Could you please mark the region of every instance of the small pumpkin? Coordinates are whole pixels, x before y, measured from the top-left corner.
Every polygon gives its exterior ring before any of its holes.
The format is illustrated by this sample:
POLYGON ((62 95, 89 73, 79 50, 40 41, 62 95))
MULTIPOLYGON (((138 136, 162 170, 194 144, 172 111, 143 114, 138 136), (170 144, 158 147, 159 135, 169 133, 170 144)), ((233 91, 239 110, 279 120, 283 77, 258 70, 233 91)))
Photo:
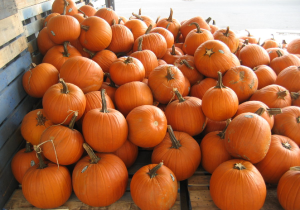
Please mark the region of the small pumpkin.
POLYGON ((201 17, 200 16, 196 16, 186 21, 181 25, 180 30, 182 34, 183 38, 185 38, 186 39, 189 33, 194 30, 194 32, 196 28, 197 30, 197 26, 198 24, 200 28, 210 31, 210 27, 206 21, 201 17), (196 23, 197 24, 192 24, 192 23, 196 23))
POLYGON ((258 40, 255 36, 251 35, 250 31, 248 30, 244 30, 248 33, 247 36, 242 36, 238 38, 241 39, 246 40, 247 39, 250 44, 257 44, 258 42, 258 40))
POLYGON ((282 55, 284 55, 288 54, 288 52, 280 48, 269 48, 265 50, 268 52, 270 58, 270 62, 274 59, 282 55), (279 50, 281 54, 279 54, 278 55, 277 50, 279 50))
POLYGON ((150 33, 158 33, 162 35, 165 39, 167 43, 167 48, 171 48, 173 46, 174 42, 174 37, 172 33, 168 30, 166 28, 160 27, 155 27, 151 29, 150 33))
POLYGON ((228 46, 232 53, 234 53, 237 49, 239 45, 239 40, 235 33, 231 30, 229 29, 229 25, 226 29, 220 29, 218 30, 213 34, 214 40, 219 40, 223 42, 228 46))
POLYGON ((250 68, 253 68, 260 65, 269 65, 270 63, 270 58, 266 50, 260 46, 255 44, 250 44, 246 45, 240 50, 239 55, 239 59, 241 60, 241 64, 250 68))
POLYGON ((161 58, 166 61, 167 64, 175 64, 173 63, 183 55, 182 51, 178 48, 175 47, 175 45, 173 45, 172 48, 168 48, 165 55, 161 58))
POLYGON ((287 47, 287 51, 292 54, 300 54, 299 45, 300 47, 300 38, 295 38, 297 39, 294 39, 289 43, 287 47))
POLYGON ((96 16, 104 20, 111 26, 113 24, 113 20, 114 20, 116 24, 117 23, 119 19, 118 15, 116 13, 113 9, 109 8, 101 8, 93 15, 96 16))
POLYGON ((191 87, 190 96, 196 97, 200 99, 202 99, 206 91, 211 88, 216 86, 217 84, 217 80, 210 78, 205 78, 205 79, 197 81, 196 84, 195 84, 191 87))
POLYGON ((275 82, 275 84, 285 87, 289 92, 296 92, 300 90, 300 86, 299 82, 300 76, 300 66, 289 66, 279 73, 275 82))
POLYGON ((37 42, 38 48, 41 54, 44 55, 46 54, 48 50, 52 48, 52 47, 56 45, 50 38, 47 32, 47 27, 44 27, 39 33, 37 38, 37 42))
POLYGON ((90 54, 91 59, 96 62, 100 66, 103 71, 104 72, 108 73, 110 67, 115 60, 117 60, 117 58, 116 54, 109 50, 103 50, 99 52, 95 53, 92 52, 88 50, 84 49, 86 51, 90 54))
POLYGON ((274 70, 277 75, 279 75, 281 71, 282 71, 288 67, 293 66, 300 66, 300 59, 295 55, 291 54, 287 54, 285 55, 281 54, 281 51, 277 50, 278 57, 273 59, 271 63, 270 62, 270 67, 274 70))
POLYGON ((274 38, 274 35, 272 34, 271 33, 272 37, 272 38, 265 40, 264 44, 263 42, 261 46, 265 49, 273 48, 277 48, 279 47, 278 44, 274 38))
POLYGON ((78 10, 74 1, 70 0, 55 0, 52 5, 52 13, 58 13, 60 14, 65 13, 65 14, 70 16, 75 14, 78 13, 78 10))
POLYGON ((97 12, 95 8, 90 5, 84 5, 80 7, 78 11, 80 13, 84 13, 86 16, 91 17, 89 16, 94 16, 96 12, 97 12))
POLYGON ((132 33, 134 37, 134 40, 137 40, 141 35, 145 34, 145 33, 147 29, 148 28, 146 23, 140 20, 136 19, 131 19, 133 20, 128 20, 124 25, 130 30, 131 30, 132 33))
POLYGON ((172 33, 174 37, 177 37, 177 35, 181 26, 177 19, 173 18, 173 10, 174 9, 170 8, 170 14, 168 18, 163 18, 159 19, 159 20, 156 25, 157 27, 161 27, 166 28, 167 25, 170 24, 168 28, 168 30, 172 33))
POLYGON ((276 78, 277 80, 277 76, 276 74, 273 70, 273 69, 266 65, 260 65, 258 66, 253 68, 253 70, 256 75, 258 79, 258 90, 263 88, 269 85, 275 84, 276 78))
POLYGON ((137 158, 138 154, 138 146, 137 146, 130 141, 128 140, 126 140, 124 144, 118 149, 115 152, 111 153, 117 156, 123 161, 127 168, 129 168, 133 165, 137 158))

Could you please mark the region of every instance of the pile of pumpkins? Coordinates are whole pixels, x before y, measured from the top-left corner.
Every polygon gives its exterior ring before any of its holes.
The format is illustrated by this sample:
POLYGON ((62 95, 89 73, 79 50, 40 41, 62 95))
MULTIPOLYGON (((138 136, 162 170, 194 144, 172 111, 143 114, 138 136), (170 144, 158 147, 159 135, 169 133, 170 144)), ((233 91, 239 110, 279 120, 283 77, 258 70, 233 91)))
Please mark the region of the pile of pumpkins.
POLYGON ((143 167, 135 173, 130 184, 132 199, 140 209, 169 209, 174 205, 177 194, 177 182, 191 177, 200 165, 211 174, 210 190, 213 201, 220 209, 261 209, 266 197, 266 183, 278 184, 278 199, 284 209, 300 209, 300 201, 300 164, 300 38, 281 45, 272 37, 259 46, 259 40, 248 32, 248 36, 238 37, 229 27, 222 29, 199 16, 180 22, 174 18, 172 8, 169 17, 155 20, 139 12, 128 19, 118 16, 111 8, 102 8, 97 11, 89 4, 77 9, 72 0, 54 0, 51 14, 45 18, 44 27, 40 32, 37 41, 40 52, 44 55, 43 63, 37 65, 33 64, 30 70, 23 75, 23 87, 30 96, 42 99, 43 109, 34 110, 27 114, 22 121, 21 132, 27 142, 26 148, 17 153, 12 162, 12 170, 17 180, 21 183, 25 198, 33 205, 39 208, 54 208, 62 205, 67 201, 73 190, 78 198, 86 204, 97 207, 110 205, 120 199, 125 192, 128 180, 128 168, 136 161, 139 147, 152 150, 152 164, 143 167), (204 136, 200 145, 192 138, 200 134, 204 136), (66 166, 76 164, 71 176, 66 166), (34 145, 34 152, 29 144, 34 145))

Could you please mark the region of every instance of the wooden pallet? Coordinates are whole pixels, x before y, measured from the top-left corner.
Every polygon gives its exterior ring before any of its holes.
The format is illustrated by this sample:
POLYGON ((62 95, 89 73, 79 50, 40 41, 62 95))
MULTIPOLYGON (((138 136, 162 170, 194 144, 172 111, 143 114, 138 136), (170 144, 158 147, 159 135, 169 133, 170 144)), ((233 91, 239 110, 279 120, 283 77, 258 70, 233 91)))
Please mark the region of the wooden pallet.
MULTIPOLYGON (((190 201, 190 205, 192 210, 212 210, 219 209, 214 203, 212 199, 210 194, 209 187, 211 175, 207 172, 201 167, 200 166, 192 177, 188 179, 188 188, 190 201)), ((265 202, 263 208, 260 210, 283 210, 277 198, 277 186, 271 185, 267 185, 267 194, 265 202)))

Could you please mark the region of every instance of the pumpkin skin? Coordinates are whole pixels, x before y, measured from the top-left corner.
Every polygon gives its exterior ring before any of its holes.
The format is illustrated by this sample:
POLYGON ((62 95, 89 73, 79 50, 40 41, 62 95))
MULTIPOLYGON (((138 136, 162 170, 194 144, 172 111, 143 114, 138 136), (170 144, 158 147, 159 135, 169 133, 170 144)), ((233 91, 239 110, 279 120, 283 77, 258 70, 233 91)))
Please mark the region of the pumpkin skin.
POLYGON ((27 170, 31 167, 35 165, 39 162, 35 152, 29 147, 31 147, 29 142, 26 142, 26 148, 22 149, 15 154, 11 162, 11 169, 14 176, 17 181, 21 184, 22 184, 23 177, 27 170))
POLYGON ((149 18, 151 17, 145 15, 141 15, 141 12, 139 12, 139 15, 132 13, 133 16, 130 17, 130 19, 138 19, 146 23, 147 27, 149 27, 149 25, 153 25, 151 26, 156 27, 156 23, 151 19, 153 18, 149 18))
POLYGON ((167 64, 164 60, 160 59, 158 59, 158 66, 167 64))
POLYGON ((152 210, 154 209, 159 210, 163 210, 170 209, 174 204, 176 200, 177 194, 177 189, 178 187, 177 180, 173 172, 167 167, 162 165, 162 161, 160 164, 151 164, 144 166, 137 171, 132 178, 130 186, 132 199, 138 207, 144 210, 152 210), (150 175, 148 174, 150 171, 150 175))
POLYGON ((113 24, 113 20, 114 20, 116 24, 117 23, 119 19, 118 15, 117 15, 113 9, 107 8, 101 8, 93 15, 98 17, 102 19, 103 19, 111 26, 113 24))
POLYGON ((275 84, 277 77, 276 73, 268 66, 264 65, 260 65, 254 68, 253 69, 253 70, 256 75, 258 79, 258 88, 256 89, 261 89, 269 85, 275 84))
POLYGON ((270 67, 274 70, 277 75, 279 75, 281 71, 282 71, 288 67, 293 66, 300 66, 300 60, 296 55, 290 54, 283 55, 279 52, 281 51, 275 51, 277 52, 279 57, 273 59, 271 63, 270 62, 270 67))
POLYGON ((299 209, 300 205, 300 196, 299 191, 300 181, 299 183, 300 172, 299 167, 292 167, 282 176, 279 182, 277 189, 277 196, 279 201, 281 205, 284 209, 289 210, 299 209))
POLYGON ((129 114, 128 113, 136 107, 143 105, 152 105, 153 103, 153 96, 151 90, 148 85, 142 82, 137 81, 135 82, 130 82, 123 85, 118 88, 115 93, 115 102, 118 109, 125 117, 129 114))
POLYGON ((248 42, 251 44, 257 44, 258 42, 258 40, 255 36, 251 35, 249 31, 248 30, 244 30, 249 34, 247 36, 243 36, 239 37, 239 39, 243 39, 244 40, 248 39, 248 42))
POLYGON ((43 109, 37 109, 32 111, 31 111, 24 116, 21 126, 21 133, 23 138, 27 141, 34 145, 38 145, 40 142, 40 138, 42 134, 48 127, 53 125, 53 123, 45 116, 43 109))
POLYGON ((43 28, 39 33, 37 38, 37 42, 38 48, 41 54, 44 55, 46 54, 48 50, 52 48, 52 47, 56 45, 50 38, 47 32, 47 27, 43 28))
MULTIPOLYGON (((189 81, 186 76, 185 78, 184 76, 185 80, 185 84, 184 91, 182 95, 184 97, 189 95, 190 90, 191 86, 189 81)), ((176 97, 177 99, 177 96, 176 97)))
POLYGON ((68 15, 71 16, 79 12, 78 11, 78 10, 74 1, 70 0, 64 1, 66 0, 55 0, 52 5, 52 13, 57 13, 62 14, 64 11, 64 9, 66 2, 68 3, 66 9, 66 14, 64 15, 68 15))
POLYGON ((195 29, 197 29, 197 26, 195 25, 190 24, 192 23, 196 23, 201 27, 199 28, 204 29, 210 31, 210 27, 207 23, 202 17, 198 16, 196 16, 186 21, 181 25, 180 30, 182 34, 184 39, 186 39, 189 33, 195 29))
POLYGON ((151 33, 158 33, 162 35, 165 39, 167 43, 167 48, 171 48, 173 46, 174 42, 174 37, 172 33, 168 30, 166 28, 160 27, 154 27, 156 28, 152 28, 150 32, 151 33))
POLYGON ((167 64, 173 64, 174 66, 174 62, 183 55, 183 52, 178 48, 174 46, 176 45, 173 45, 172 48, 168 48, 165 54, 162 58, 167 64))
MULTIPOLYGON (((86 94, 85 93, 86 101, 86 105, 85 114, 89 112, 90 110, 98 108, 101 109, 102 107, 102 102, 101 91, 93 91, 86 94)), ((105 91, 105 97, 107 108, 115 109, 114 103, 113 102, 107 93, 105 91)))
POLYGON ((52 17, 60 15, 60 13, 53 13, 49 14, 44 20, 44 22, 43 26, 46 27, 47 27, 48 22, 52 17))
POLYGON ((254 164, 260 162, 266 155, 268 151, 270 145, 271 139, 271 130, 268 122, 257 114, 247 112, 239 115, 235 117, 229 125, 226 131, 225 138, 225 145, 227 150, 233 157, 245 159, 249 161, 254 164))
POLYGON ((163 18, 159 19, 159 20, 156 25, 157 27, 161 27, 166 28, 168 24, 170 24, 167 29, 173 34, 174 38, 178 36, 177 35, 179 32, 181 26, 177 19, 174 19, 173 16, 173 10, 174 9, 170 8, 170 14, 168 18, 163 18))
POLYGON ((47 89, 58 82, 59 73, 57 69, 52 65, 47 63, 42 63, 36 66, 34 65, 36 64, 32 64, 33 68, 32 68, 24 74, 22 80, 23 86, 27 94, 28 94, 33 97, 38 98, 42 98, 47 89))
POLYGON ((223 42, 228 46, 232 53, 236 52, 236 51, 238 48, 239 44, 239 40, 235 33, 227 27, 227 29, 220 29, 218 30, 213 34, 214 40, 219 40, 223 42))
POLYGON ((270 58, 266 50, 260 46, 258 45, 252 44, 250 44, 245 46, 240 50, 239 55, 239 59, 241 60, 241 64, 250 68, 253 68, 260 65, 269 65, 270 63, 270 58))
POLYGON ((241 103, 249 99, 254 93, 257 90, 258 86, 258 80, 256 74, 249 68, 245 66, 238 66, 233 68, 229 69, 223 77, 223 84, 228 87, 235 91, 238 97, 239 102, 241 103))
POLYGON ((206 78, 204 79, 199 81, 191 87, 190 96, 196 97, 200 99, 202 99, 206 91, 211 88, 216 86, 217 84, 217 80, 210 78, 206 78))
POLYGON ((199 146, 197 142, 193 137, 188 134, 184 132, 173 131, 170 125, 168 125, 168 132, 162 142, 154 148, 151 159, 152 164, 157 164, 163 160, 165 166, 167 166, 175 175, 178 181, 181 181, 187 179, 193 175, 198 167, 200 163, 201 159, 201 151, 199 146))
POLYGON ((288 67, 279 73, 275 82, 277 84, 284 87, 291 92, 296 92, 300 90, 299 80, 300 78, 300 66, 292 66, 288 67))
POLYGON ((84 5, 80 7, 79 10, 81 10, 77 12, 82 13, 83 11, 85 15, 89 17, 92 16, 94 16, 96 12, 97 12, 95 8, 89 5, 84 5))
POLYGON ((272 131, 275 134, 283 135, 290 138, 291 139, 298 144, 299 147, 300 143, 300 137, 299 133, 300 125, 300 117, 299 119, 300 113, 300 107, 294 106, 290 106, 282 109, 282 114, 274 116, 274 125, 272 131))
POLYGON ((80 57, 78 56, 69 59, 63 64, 60 70, 60 78, 64 79, 65 82, 71 83, 78 86, 85 93, 86 93, 99 90, 102 84, 103 80, 103 72, 100 66, 94 61, 90 59, 84 57, 80 57))
POLYGON ((287 49, 287 51, 292 54, 300 54, 299 45, 300 47, 300 38, 297 38, 293 40, 288 44, 287 49))
POLYGON ((123 161, 127 168, 131 167, 133 165, 137 158, 138 154, 138 147, 134 144, 128 140, 126 140, 124 144, 118 149, 115 152, 111 153, 117 156, 123 161))
POLYGON ((85 47, 84 49, 79 40, 79 39, 74 40, 76 41, 71 41, 70 44, 78 50, 83 57, 90 58, 91 56, 88 52, 87 53, 85 47))
POLYGON ((212 175, 210 181, 210 193, 213 200, 217 207, 221 209, 233 209, 235 210, 240 209, 247 210, 260 209, 263 207, 266 197, 266 186, 262 176, 256 168, 250 162, 242 160, 237 159, 233 159, 225 162, 218 166, 212 175), (240 193, 242 192, 252 192, 250 193, 240 193), (238 169, 242 167, 242 170, 238 169))
MULTIPOLYGON (((101 87, 100 92, 103 88, 104 89, 106 90, 106 94, 109 96, 113 103, 115 103, 115 92, 117 89, 118 88, 112 80, 110 78, 110 83, 106 82, 103 82, 103 83, 101 87)), ((109 74, 108 72, 107 74, 109 74)))
POLYGON ((80 24, 84 21, 87 17, 81 13, 76 13, 78 14, 74 14, 73 17, 77 19, 80 24))
POLYGON ((143 22, 143 21, 136 19, 131 19, 133 20, 128 20, 124 25, 130 30, 131 30, 132 33, 134 37, 134 40, 138 39, 141 35, 145 34, 146 31, 148 27, 147 27, 146 23, 143 22))
POLYGON ((96 52, 98 53, 92 55, 92 60, 96 62, 102 68, 103 72, 109 72, 109 69, 111 65, 117 58, 116 54, 111 51, 107 50, 103 50, 99 52, 96 52))
POLYGON ((269 39, 265 40, 265 41, 261 46, 265 49, 274 48, 278 48, 279 47, 278 44, 274 39, 275 38, 273 38, 269 39))
POLYGON ((78 121, 83 114, 86 106, 86 99, 84 94, 80 88, 75 85, 70 83, 65 83, 61 78, 59 83, 54 85, 49 88, 44 95, 42 102, 43 104, 43 110, 46 116, 55 124, 59 124, 68 125, 70 122, 72 117, 70 114, 73 112, 78 111, 78 115, 77 119, 78 121))
POLYGON ((125 192, 127 184, 128 178, 128 172, 125 165, 122 160, 118 157, 112 154, 102 154, 100 153, 94 154, 91 148, 89 150, 89 156, 91 152, 92 153, 91 157, 87 156, 80 160, 76 165, 73 171, 72 178, 73 188, 75 193, 79 200, 88 205, 95 207, 102 207, 110 205, 115 202, 122 197, 125 192))
POLYGON ((277 52, 278 49, 280 51, 282 55, 284 55, 288 54, 288 52, 280 48, 269 48, 265 50, 268 52, 270 58, 270 62, 275 58, 279 57, 278 53, 277 52))
POLYGON ((156 107, 151 105, 143 105, 133 109, 127 116, 126 118, 128 125, 129 130, 128 135, 128 139, 133 143, 138 146, 146 148, 149 147, 153 147, 157 145, 162 141, 165 136, 167 129, 167 119, 163 111, 156 107))
POLYGON ((207 117, 207 121, 206 126, 203 132, 204 135, 206 135, 211 132, 224 130, 226 126, 226 121, 214 121, 208 118, 207 117))
POLYGON ((288 171, 290 167, 300 165, 300 150, 298 145, 294 141, 287 137, 279 135, 272 135, 270 147, 268 152, 265 158, 261 161, 255 165, 260 172, 266 182, 272 184, 277 184, 284 173, 288 171))

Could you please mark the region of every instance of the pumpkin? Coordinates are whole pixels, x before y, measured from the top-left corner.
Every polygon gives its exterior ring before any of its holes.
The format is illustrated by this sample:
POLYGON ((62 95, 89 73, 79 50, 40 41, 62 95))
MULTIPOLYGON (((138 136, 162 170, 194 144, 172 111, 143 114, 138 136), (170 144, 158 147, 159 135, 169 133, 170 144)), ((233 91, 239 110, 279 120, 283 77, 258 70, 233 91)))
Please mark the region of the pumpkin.
POLYGON ((155 106, 149 105, 143 105, 133 109, 127 116, 126 118, 128 125, 129 130, 128 135, 128 139, 134 144, 141 147, 153 147, 157 145, 164 139, 167 129, 167 120, 164 112, 155 106))
POLYGON ((200 99, 202 99, 206 91, 211 88, 216 86, 217 84, 217 80, 210 78, 205 78, 205 79, 197 81, 196 84, 195 84, 191 87, 190 96, 196 97, 200 99))
POLYGON ((246 30, 244 30, 248 33, 247 36, 242 36, 238 38, 241 39, 246 40, 247 39, 250 44, 257 44, 258 43, 258 39, 254 36, 250 34, 250 31, 246 30))
POLYGON ((137 158, 138 154, 138 147, 130 141, 128 140, 126 140, 124 144, 118 149, 115 152, 111 153, 117 156, 123 161, 127 168, 131 167, 133 165, 137 158))
POLYGON ((237 48, 236 52, 233 53, 239 58, 240 57, 240 53, 241 49, 245 47, 245 46, 249 44, 249 42, 247 38, 246 40, 240 39, 238 48, 237 48))
POLYGON ((222 82, 222 74, 223 73, 219 72, 219 77, 218 82, 216 86, 206 91, 202 99, 202 108, 203 112, 206 116, 212 120, 219 121, 223 121, 232 117, 233 117, 236 112, 237 111, 239 102, 236 93, 230 88, 224 86, 222 82))
POLYGON ((119 111, 126 117, 130 111, 136 107, 143 105, 152 105, 153 103, 153 96, 151 91, 148 85, 142 82, 136 81, 132 82, 130 82, 120 86, 116 91, 115 94, 115 103, 119 111))
POLYGON ((288 67, 293 66, 300 66, 300 60, 297 56, 292 54, 288 54, 284 55, 278 50, 279 51, 275 51, 278 53, 278 57, 273 59, 271 63, 270 62, 270 67, 274 70, 277 75, 279 75, 279 73, 288 67))
POLYGON ((152 164, 157 164, 163 160, 165 166, 167 166, 175 175, 178 181, 182 181, 189 178, 194 174, 200 163, 201 159, 201 151, 199 146, 196 140, 191 136, 185 132, 173 131, 172 126, 168 124, 168 132, 162 142, 154 148, 151 159, 152 164))
POLYGON ((278 43, 275 41, 273 33, 272 35, 271 33, 272 37, 272 38, 265 40, 265 41, 261 46, 265 49, 274 48, 278 48, 278 43))
POLYGON ((91 17, 89 16, 94 16, 96 12, 97 12, 95 8, 90 5, 84 5, 80 7, 78 11, 78 12, 83 14, 83 12, 86 16, 91 17))
POLYGON ((253 70, 256 75, 258 79, 258 90, 269 85, 275 84, 276 78, 277 80, 277 76, 276 74, 273 70, 273 69, 266 65, 260 65, 258 66, 253 68, 253 70))
POLYGON ((158 59, 158 66, 167 64, 164 60, 160 59, 158 59))
POLYGON ((206 135, 211 132, 224 130, 226 126, 226 121, 214 121, 208 118, 207 117, 207 121, 205 129, 203 130, 203 134, 206 135))
POLYGON ((53 123, 45 116, 43 109, 38 109, 31 111, 25 115, 22 121, 21 128, 21 133, 23 138, 27 141, 34 145, 38 145, 40 141, 40 138, 43 132, 49 127, 53 125, 53 123))
POLYGON ((29 168, 35 166, 37 163, 38 165, 38 157, 37 159, 36 154, 31 148, 31 146, 29 142, 26 142, 26 148, 22 149, 15 154, 11 162, 11 170, 16 180, 21 184, 22 184, 23 177, 26 172, 29 168))
POLYGON ((156 27, 156 23, 148 16, 139 14, 139 15, 132 13, 132 14, 135 18, 140 20, 146 23, 147 27, 149 27, 149 25, 153 25, 151 26, 156 27))
POLYGON ((70 16, 75 14, 78 13, 78 8, 77 10, 76 3, 74 1, 70 0, 55 0, 52 5, 52 13, 58 13, 60 14, 65 13, 65 15, 69 15, 70 16))
POLYGON ((183 55, 182 51, 178 48, 175 47, 175 45, 173 45, 172 48, 168 48, 165 55, 161 58, 168 64, 175 64, 173 63, 183 55))
MULTIPOLYGON (((185 78, 185 83, 184 90, 182 94, 183 97, 188 96, 190 91, 191 86, 189 80, 188 81, 187 77, 183 77, 185 78)), ((176 97, 177 99, 177 96, 176 97)))
POLYGON ((22 191, 24 196, 26 200, 34 206, 38 208, 45 208, 49 209, 54 208, 61 206, 68 200, 71 195, 72 191, 72 187, 71 178, 69 171, 66 167, 62 166, 58 166, 51 163, 45 164, 41 155, 41 149, 36 147, 37 154, 39 161, 38 166, 35 166, 28 169, 25 174, 22 181, 22 191))
POLYGON ((77 19, 80 24, 88 17, 86 15, 81 13, 76 13, 78 14, 74 14, 73 17, 77 19))
POLYGON ((170 209, 174 204, 176 200, 177 196, 177 190, 178 186, 177 181, 175 175, 168 167, 164 166, 162 162, 158 164, 152 164, 144 166, 137 171, 132 178, 130 186, 132 199, 138 207, 144 210, 163 209, 170 209))
POLYGON ((281 108, 286 107, 291 105, 291 97, 289 91, 285 88, 279 85, 274 85, 276 84, 272 85, 269 85, 257 91, 251 96, 250 100, 253 101, 260 101, 264 103, 270 108, 281 108))
POLYGON ((202 140, 200 145, 201 151, 201 164, 204 169, 208 172, 212 174, 219 165, 233 158, 231 156, 228 152, 225 147, 224 138, 225 140, 225 133, 228 126, 231 121, 232 120, 228 119, 226 125, 226 127, 222 130, 224 131, 215 131, 207 133, 202 140))
POLYGON ((211 33, 214 34, 218 29, 219 31, 219 27, 215 25, 217 24, 216 23, 214 19, 212 23, 213 24, 209 24, 211 33))
POLYGON ((186 21, 182 24, 180 28, 180 32, 181 32, 184 39, 186 39, 188 35, 191 31, 196 31, 195 29, 199 30, 198 29, 198 26, 203 29, 210 31, 210 27, 206 21, 201 17, 200 16, 196 16, 186 21), (192 23, 196 23, 197 24, 192 24, 192 23))
POLYGON ((227 150, 233 157, 245 159, 250 162, 254 164, 260 162, 266 155, 269 149, 270 144, 271 140, 271 130, 269 125, 267 121, 256 113, 245 112, 235 117, 229 125, 226 131, 225 136, 225 145, 227 150))
POLYGON ((52 17, 60 15, 60 13, 52 13, 50 14, 44 19, 43 24, 44 27, 47 27, 48 22, 52 17))
POLYGON ((23 86, 27 94, 33 97, 38 98, 42 98, 47 89, 58 82, 59 73, 57 69, 52 65, 47 63, 42 63, 36 66, 33 62, 31 65, 32 68, 26 72, 23 76, 22 80, 23 86))
POLYGON ((225 162, 218 166, 215 170, 211 177, 210 182, 210 194, 214 203, 218 208, 223 209, 240 209, 247 210, 260 209, 263 207, 266 197, 266 186, 262 176, 256 168, 249 161, 234 159, 225 162))
POLYGON ((100 51, 106 48, 110 45, 110 43, 112 40, 112 30, 109 24, 104 20, 103 19, 96 16, 91 16, 93 17, 86 18, 81 24, 81 33, 79 39, 82 46, 87 49, 91 51, 100 51))
MULTIPOLYGON (((110 74, 109 73, 105 73, 107 75, 108 75, 109 80, 110 78, 110 82, 103 82, 100 90, 105 89, 107 95, 109 96, 113 103, 115 103, 115 96, 114 98, 115 92, 117 89, 118 88, 110 77, 110 74)), ((102 105, 102 102, 101 103, 102 105)))
POLYGON ((250 44, 245 46, 240 50, 239 54, 239 58, 241 62, 241 64, 250 68, 253 68, 260 65, 269 65, 270 61, 270 58, 266 50, 260 46, 258 45, 252 44, 250 44))
POLYGON ((300 150, 298 145, 294 141, 287 137, 279 135, 272 135, 270 147, 266 156, 263 160, 254 165, 260 172, 264 179, 266 183, 274 184, 278 184, 279 181, 283 174, 288 171, 290 167, 300 165, 300 150))
POLYGON ((239 45, 239 40, 235 33, 231 30, 230 30, 228 25, 227 29, 220 29, 218 30, 213 34, 214 40, 219 40, 225 43, 229 48, 232 53, 234 53, 237 49, 239 45))
POLYGON ((166 104, 172 100, 174 99, 175 95, 172 90, 175 88, 182 94, 183 94, 185 86, 185 80, 184 76, 180 70, 176 67, 172 65, 166 65, 162 65, 155 68, 150 74, 148 78, 148 84, 153 94, 155 101, 156 99, 159 103, 166 104))
POLYGON ((254 93, 257 89, 258 85, 258 80, 256 74, 249 68, 245 66, 238 66, 233 68, 229 69, 223 77, 223 84, 227 87, 228 87, 235 91, 235 92, 238 97, 239 102, 241 103, 249 99, 254 93))
MULTIPOLYGON (((102 100, 101 91, 93 91, 86 94, 85 93, 86 101, 86 108, 84 114, 88 113, 90 110, 98 108, 101 109, 102 107, 102 100)), ((115 108, 114 104, 112 100, 105 90, 105 97, 107 108, 115 109, 115 108)))
POLYGON ((63 79, 58 80, 60 83, 54 85, 49 88, 44 95, 42 102, 43 106, 43 111, 45 114, 53 123, 66 125, 70 124, 72 116, 71 117, 72 112, 78 111, 78 116, 76 120, 79 120, 83 114, 86 106, 86 99, 84 94, 80 88, 73 84, 69 83, 65 83, 63 79))
POLYGON ((299 45, 300 47, 300 38, 295 38, 297 39, 294 39, 289 43, 287 47, 287 51, 292 54, 300 54, 299 45))
POLYGON ((300 174, 300 167, 298 166, 294 166, 296 167, 291 167, 281 178, 278 185, 277 190, 277 195, 279 202, 283 208, 287 210, 291 210, 298 209, 300 206, 300 197, 299 188, 300 184, 299 180, 300 174))
POLYGON ((162 35, 165 39, 167 43, 167 48, 171 48, 173 46, 174 42, 174 37, 172 33, 168 30, 166 28, 160 27, 154 27, 156 28, 152 28, 150 32, 151 33, 158 33, 162 35))
POLYGON ((142 63, 137 59, 129 56, 130 57, 123 57, 119 58, 112 63, 109 70, 110 75, 115 84, 119 85, 119 86, 129 82, 138 81, 142 81, 145 76, 145 69, 142 63))
POLYGON ((123 16, 119 16, 118 24, 121 24, 123 25, 129 20, 123 16))
POLYGON ((82 127, 82 131, 85 139, 88 144, 95 150, 99 152, 114 152, 124 144, 127 138, 128 132, 128 126, 126 120, 122 114, 118 111, 114 109, 107 108, 105 97, 105 90, 101 91, 102 104, 102 108, 93 109, 86 114, 83 120, 82 127))
POLYGON ((103 50, 99 52, 95 53, 90 52, 91 51, 85 50, 87 51, 90 53, 91 57, 91 59, 97 63, 101 68, 103 71, 108 73, 111 65, 117 58, 116 54, 109 50, 103 50))
POLYGON ((52 47, 56 45, 50 38, 47 32, 47 27, 43 28, 39 33, 37 38, 37 42, 38 48, 41 54, 44 55, 46 54, 48 50, 52 48, 52 47))
POLYGON ((78 86, 84 93, 86 93, 99 90, 102 84, 103 80, 103 72, 100 66, 94 61, 90 59, 84 57, 80 57, 78 56, 69 59, 63 64, 60 70, 60 78, 64 79, 65 82, 71 83, 78 86))
POLYGON ((288 54, 288 52, 280 48, 269 48, 265 50, 268 52, 270 58, 270 62, 275 58, 279 57, 279 55, 284 55, 288 54), (281 54, 279 54, 278 55, 277 50, 279 50, 281 54))
POLYGON ((110 205, 118 200, 122 197, 125 192, 127 184, 128 178, 128 172, 125 165, 122 160, 118 157, 112 154, 105 154, 97 153, 95 154, 88 144, 84 143, 83 145, 88 154, 89 155, 80 160, 76 165, 73 171, 72 177, 73 189, 78 199, 84 203, 91 206, 96 207, 102 207, 110 205))
POLYGON ((277 84, 286 88, 288 91, 292 92, 296 92, 300 90, 300 86, 299 82, 300 76, 300 66, 291 66, 284 69, 284 70, 279 73, 275 82, 275 84, 277 84))
POLYGON ((159 20, 156 25, 157 27, 161 27, 166 28, 167 25, 170 24, 168 28, 168 30, 172 33, 174 37, 176 37, 178 33, 181 26, 177 19, 174 19, 173 16, 173 10, 174 9, 170 8, 170 14, 168 18, 164 18, 160 19, 159 20))
POLYGON ((299 147, 300 143, 300 137, 299 133, 300 123, 300 107, 294 106, 290 106, 282 109, 282 114, 274 116, 274 125, 272 131, 275 134, 283 135, 290 138, 291 139, 298 144, 299 147))
POLYGON ((133 20, 128 20, 124 25, 130 30, 131 30, 132 33, 134 37, 134 40, 138 39, 141 35, 145 34, 146 31, 148 27, 147 27, 146 23, 140 20, 136 19, 131 19, 133 20))
POLYGON ((300 93, 300 91, 296 92, 291 92, 292 104, 292 106, 299 106, 300 108, 300 99, 299 101, 300 97, 299 99, 300 93))
POLYGON ((119 19, 118 15, 117 15, 113 9, 109 8, 101 8, 93 15, 96 16, 104 20, 110 25, 114 24, 113 23, 113 19, 114 20, 116 24, 117 23, 119 19))
POLYGON ((286 51, 287 47, 287 43, 286 40, 282 40, 282 46, 281 44, 282 49, 285 49, 286 51))
POLYGON ((91 54, 85 51, 79 40, 79 39, 74 40, 76 41, 71 41, 70 44, 78 50, 83 57, 90 58, 91 56, 91 54))

